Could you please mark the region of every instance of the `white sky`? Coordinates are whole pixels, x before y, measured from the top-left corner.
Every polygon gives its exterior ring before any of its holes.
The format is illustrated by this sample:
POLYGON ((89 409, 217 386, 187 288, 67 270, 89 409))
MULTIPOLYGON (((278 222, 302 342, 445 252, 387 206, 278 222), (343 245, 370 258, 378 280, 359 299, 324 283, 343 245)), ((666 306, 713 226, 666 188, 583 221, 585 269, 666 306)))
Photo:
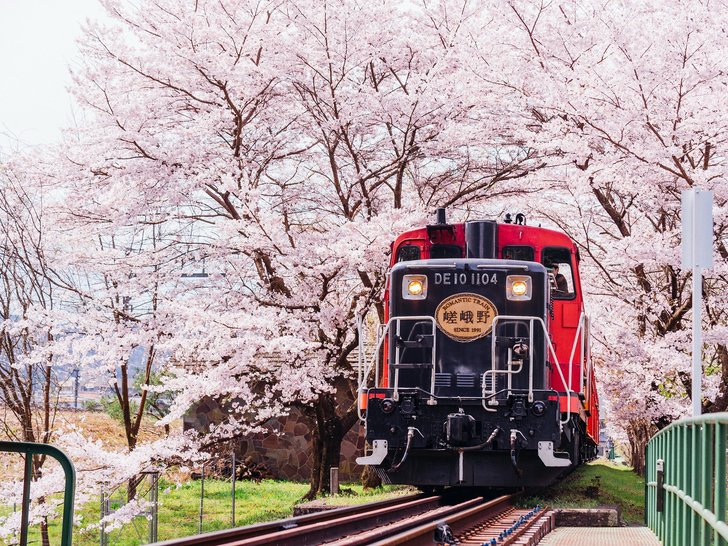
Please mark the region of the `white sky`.
POLYGON ((103 9, 96 0, 0 0, 0 150, 54 142, 59 138, 61 127, 72 124, 72 101, 66 89, 70 82, 68 68, 77 56, 76 38, 80 35, 80 25, 88 18, 105 19, 103 9))

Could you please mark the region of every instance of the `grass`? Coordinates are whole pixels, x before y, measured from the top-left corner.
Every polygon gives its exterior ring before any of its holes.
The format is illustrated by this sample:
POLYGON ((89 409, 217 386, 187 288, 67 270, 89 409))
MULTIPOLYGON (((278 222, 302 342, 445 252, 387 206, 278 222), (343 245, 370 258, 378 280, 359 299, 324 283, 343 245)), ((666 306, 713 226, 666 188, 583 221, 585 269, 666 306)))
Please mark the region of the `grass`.
POLYGON ((392 498, 392 497, 417 494, 422 491, 413 487, 397 485, 385 485, 379 488, 375 489, 364 490, 361 484, 346 484, 341 486, 341 494, 334 496, 326 496, 316 501, 328 506, 347 506, 380 501, 392 498))
POLYGON ((536 504, 547 505, 553 508, 592 508, 604 506, 618 506, 623 522, 629 525, 644 524, 644 479, 636 474, 628 467, 616 465, 602 459, 581 466, 558 484, 536 495, 524 496, 521 500, 522 505, 531 507, 536 504))
MULTIPOLYGON (((628 524, 641 524, 644 520, 644 480, 627 468, 601 460, 580 467, 560 483, 538 494, 522 497, 521 504, 530 508, 536 504, 547 505, 555 508, 619 506, 623 521, 628 524)), ((236 526, 290 517, 296 504, 308 490, 308 484, 270 480, 259 482, 239 481, 236 485, 236 526)), ((178 485, 162 479, 159 486, 158 541, 199 534, 200 480, 192 480, 178 485)), ((205 479, 202 532, 208 532, 231 527, 231 482, 223 480, 205 479)), ((413 493, 411 488, 392 486, 365 492, 359 484, 344 484, 340 495, 325 497, 319 500, 322 504, 339 506, 372 502, 398 495, 413 493)), ((116 546, 135 546, 149 543, 147 520, 140 516, 133 522, 109 533, 107 543, 116 546)), ((81 519, 81 528, 98 523, 100 510, 98 500, 77 508, 76 513, 81 519)), ((99 544, 99 529, 83 532, 78 527, 74 531, 74 546, 91 546, 99 544)), ((50 529, 51 543, 59 545, 60 519, 52 521, 50 529)), ((38 527, 30 529, 29 544, 39 544, 38 527)), ((124 498, 124 492, 120 491, 112 495, 112 505, 118 505, 117 499, 124 498)), ((7 515, 7 509, 0 511, 7 515)))
MULTIPOLYGON (((308 484, 273 480, 265 480, 258 484, 247 481, 237 481, 236 486, 236 504, 235 525, 239 526, 290 517, 296 504, 308 490, 308 484)), ((158 541, 199 534, 200 481, 191 481, 178 485, 160 480, 158 519, 158 541)), ((206 479, 204 485, 202 533, 231 527, 231 481, 206 479)), ((341 485, 349 492, 332 497, 326 497, 320 502, 335 506, 377 501, 397 495, 412 493, 409 489, 393 486, 365 492, 359 484, 341 485)), ((136 546, 148 543, 148 524, 145 518, 139 517, 129 524, 108 534, 108 544, 116 546, 136 546)), ((100 507, 100 499, 76 509, 76 514, 81 517, 81 529, 99 521, 100 507)), ((83 532, 77 527, 74 531, 74 546, 90 546, 99 544, 99 529, 83 532)), ((50 539, 52 544, 60 544, 60 518, 50 522, 50 539)), ((29 544, 39 544, 39 528, 35 526, 30 529, 29 544)), ((111 496, 111 507, 119 506, 118 499, 124 498, 124 491, 119 491, 111 496)), ((7 509, 0 512, 7 515, 7 509)))
MULTIPOLYGON (((240 526, 289 517, 293 514, 293 508, 308 490, 308 483, 265 480, 260 483, 239 480, 236 484, 236 502, 235 525, 240 526)), ((177 472, 172 478, 178 481, 183 480, 181 484, 159 479, 158 541, 199 534, 200 495, 201 481, 187 479, 190 474, 177 472)), ((58 426, 77 426, 92 438, 101 439, 109 449, 125 449, 126 443, 123 431, 118 422, 101 412, 83 411, 60 411, 55 421, 58 426)), ((204 483, 205 491, 203 505, 202 533, 231 527, 231 481, 208 479, 204 483)), ((323 504, 340 506, 372 502, 413 491, 405 488, 389 486, 379 489, 365 492, 359 484, 342 484, 342 494, 318 500, 323 504)), ((98 524, 100 516, 100 490, 98 497, 85 505, 76 507, 75 513, 81 524, 74 529, 73 546, 94 546, 100 543, 100 532, 98 528, 83 532, 82 529, 98 524)), ((149 543, 148 522, 144 517, 138 517, 131 523, 108 533, 108 545, 135 546, 149 543)), ((0 453, 0 473, 18 478, 22 475, 22 461, 20 457, 0 453)), ((141 430, 141 441, 150 441, 162 436, 163 430, 146 421, 141 430)), ((60 544, 60 517, 50 522, 49 530, 51 544, 60 544)), ((120 507, 126 491, 120 490, 111 495, 110 506, 114 509, 120 507)), ((29 544, 40 544, 39 525, 32 525, 29 531, 29 544)), ((4 417, 9 428, 17 428, 17 423, 7 413, 4 417)), ((0 518, 12 513, 12 507, 0 506, 0 518)), ((144 493, 149 488, 142 485, 141 489, 144 493)), ((181 422, 173 425, 181 426, 181 422)))

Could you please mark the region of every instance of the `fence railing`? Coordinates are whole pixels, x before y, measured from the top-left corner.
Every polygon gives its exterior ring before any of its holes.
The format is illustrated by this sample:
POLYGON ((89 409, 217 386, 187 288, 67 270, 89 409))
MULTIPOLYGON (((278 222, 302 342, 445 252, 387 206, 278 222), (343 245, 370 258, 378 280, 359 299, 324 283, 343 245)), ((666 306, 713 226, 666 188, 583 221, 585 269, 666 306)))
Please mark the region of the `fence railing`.
POLYGON ((62 524, 61 541, 61 546, 71 546, 72 542, 73 521, 75 482, 75 469, 68 457, 59 449, 47 444, 23 442, 0 441, 0 452, 19 453, 25 454, 23 493, 21 524, 20 546, 26 546, 28 542, 29 512, 30 506, 30 489, 32 478, 34 455, 44 455, 54 458, 60 463, 65 475, 64 507, 62 524))
POLYGON ((726 522, 726 454, 728 430, 728 413, 719 413, 679 420, 657 433, 649 442, 646 453, 646 523, 657 535, 665 546, 728 546, 728 526, 726 522))

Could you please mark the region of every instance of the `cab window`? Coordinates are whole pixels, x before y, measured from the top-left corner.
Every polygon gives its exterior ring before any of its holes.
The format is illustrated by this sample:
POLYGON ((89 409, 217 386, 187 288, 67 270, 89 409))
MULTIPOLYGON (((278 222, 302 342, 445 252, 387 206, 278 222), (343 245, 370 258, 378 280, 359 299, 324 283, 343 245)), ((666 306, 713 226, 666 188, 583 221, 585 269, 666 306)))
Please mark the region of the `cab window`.
POLYGON ((438 244, 434 244, 430 249, 430 258, 434 259, 451 258, 462 258, 462 250, 460 246, 454 245, 438 244))
POLYGON ((542 264, 548 269, 553 299, 575 299, 574 276, 571 264, 571 254, 568 248, 555 247, 550 248, 544 248, 542 251, 542 264))
POLYGON ((420 247, 415 245, 404 245, 400 246, 397 252, 397 263, 406 261, 419 260, 421 257, 420 247))
POLYGON ((522 261, 534 261, 534 250, 531 246, 519 245, 517 246, 507 246, 503 248, 502 255, 503 259, 517 260, 522 261))

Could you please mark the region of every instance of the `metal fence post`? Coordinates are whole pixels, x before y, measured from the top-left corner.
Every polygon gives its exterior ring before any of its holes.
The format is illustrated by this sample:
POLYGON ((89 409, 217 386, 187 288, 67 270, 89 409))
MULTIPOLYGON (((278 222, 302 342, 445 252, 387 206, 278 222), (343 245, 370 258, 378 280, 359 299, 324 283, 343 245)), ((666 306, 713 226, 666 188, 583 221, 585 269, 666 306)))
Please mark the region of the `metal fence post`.
POLYGON ((152 505, 151 510, 151 519, 149 525, 149 543, 157 542, 158 538, 158 496, 159 472, 153 471, 149 475, 151 481, 150 486, 150 501, 152 505))
POLYGON ((32 479, 33 455, 46 455, 56 460, 61 466, 64 473, 65 483, 63 501, 63 511, 61 535, 61 546, 68 546, 72 544, 73 519, 75 484, 75 468, 66 454, 59 449, 49 444, 26 442, 0 441, 0 452, 17 453, 25 453, 25 459, 23 507, 21 534, 21 546, 27 545, 28 520, 30 501, 30 483, 32 479))
POLYGON ((232 484, 231 488, 232 492, 231 494, 232 498, 231 511, 231 527, 235 528, 235 513, 236 491, 236 455, 233 449, 232 458, 232 484))
MULTIPOLYGON (((703 432, 700 445, 701 488, 699 500, 703 506, 707 507, 711 505, 712 499, 713 478, 712 474, 713 462, 713 452, 712 447, 715 433, 713 425, 706 423, 702 427, 703 432)), ((700 544, 704 546, 709 546, 712 539, 710 528, 707 522, 703 519, 701 525, 700 544)))
MULTIPOLYGON (((679 436, 679 455, 680 467, 679 478, 680 488, 684 491, 688 489, 688 471, 689 455, 686 448, 689 428, 688 426, 678 428, 679 436)), ((680 515, 681 527, 679 535, 682 544, 689 544, 688 538, 689 524, 689 519, 691 519, 692 509, 683 502, 680 502, 680 515)))
POLYGON ((337 495, 339 492, 339 480, 338 467, 330 467, 330 495, 337 495))
POLYGON ((105 495, 105 491, 102 486, 101 492, 100 513, 100 546, 106 546, 105 522, 104 519, 106 515, 106 507, 107 505, 105 495))
POLYGON ((203 519, 204 497, 204 491, 205 469, 205 463, 202 464, 201 475, 200 502, 199 507, 199 516, 198 533, 200 534, 202 533, 203 519))
MULTIPOLYGON (((17 504, 15 501, 13 504, 13 513, 16 513, 17 511, 17 504)), ((13 532, 13 539, 17 539, 17 532, 15 529, 13 532)))
POLYGON ((33 455, 27 451, 25 454, 24 469, 24 475, 23 492, 21 518, 20 543, 23 546, 27 545, 29 520, 30 500, 30 489, 32 478, 32 473, 33 455))
MULTIPOLYGON (((714 500, 713 513, 717 515, 720 520, 725 521, 726 515, 726 428, 723 423, 717 422, 714 426, 715 433, 714 446, 715 444, 714 465, 714 500)), ((714 544, 717 546, 726 546, 726 540, 719 535, 718 531, 714 531, 714 544)))
POLYGON ((659 458, 656 462, 656 511, 660 513, 664 511, 664 502, 665 498, 664 483, 664 460, 659 458))

